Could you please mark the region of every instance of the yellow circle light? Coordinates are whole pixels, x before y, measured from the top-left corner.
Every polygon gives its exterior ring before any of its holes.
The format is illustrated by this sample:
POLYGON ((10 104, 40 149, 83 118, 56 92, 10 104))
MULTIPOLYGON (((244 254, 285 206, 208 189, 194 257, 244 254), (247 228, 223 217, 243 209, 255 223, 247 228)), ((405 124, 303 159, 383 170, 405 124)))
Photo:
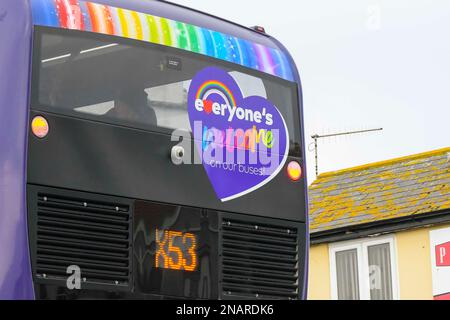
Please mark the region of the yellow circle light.
POLYGON ((31 128, 34 135, 39 138, 43 138, 47 136, 49 132, 49 126, 47 121, 44 117, 40 116, 35 116, 37 117, 34 117, 31 124, 31 128))
POLYGON ((289 178, 293 181, 299 181, 302 175, 302 171, 301 167, 299 163, 295 161, 291 161, 288 166, 287 171, 289 178))

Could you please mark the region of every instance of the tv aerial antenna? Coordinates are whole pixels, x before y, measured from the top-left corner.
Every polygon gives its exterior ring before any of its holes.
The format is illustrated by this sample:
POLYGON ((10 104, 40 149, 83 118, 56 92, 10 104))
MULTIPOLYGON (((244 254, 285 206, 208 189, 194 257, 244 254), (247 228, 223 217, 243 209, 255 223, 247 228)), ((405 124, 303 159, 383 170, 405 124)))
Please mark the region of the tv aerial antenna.
POLYGON ((315 160, 315 164, 316 176, 320 175, 319 174, 319 170, 318 151, 318 141, 321 139, 336 137, 352 135, 359 134, 383 131, 383 128, 376 128, 378 129, 358 130, 360 131, 343 132, 330 134, 322 135, 316 134, 310 137, 314 140, 313 145, 314 143, 315 160))

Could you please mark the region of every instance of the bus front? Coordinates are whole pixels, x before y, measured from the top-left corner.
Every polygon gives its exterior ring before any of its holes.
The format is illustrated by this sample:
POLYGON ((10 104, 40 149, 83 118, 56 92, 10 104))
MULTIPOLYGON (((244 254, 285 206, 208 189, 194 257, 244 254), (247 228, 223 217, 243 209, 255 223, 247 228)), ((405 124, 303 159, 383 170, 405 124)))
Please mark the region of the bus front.
POLYGON ((287 52, 271 37, 204 14, 163 2, 142 2, 113 1, 124 8, 83 1, 32 0, 34 20, 27 181, 28 228, 35 295, 37 299, 142 299, 177 298, 202 299, 305 299, 308 236, 305 168, 300 85, 296 69, 287 52))

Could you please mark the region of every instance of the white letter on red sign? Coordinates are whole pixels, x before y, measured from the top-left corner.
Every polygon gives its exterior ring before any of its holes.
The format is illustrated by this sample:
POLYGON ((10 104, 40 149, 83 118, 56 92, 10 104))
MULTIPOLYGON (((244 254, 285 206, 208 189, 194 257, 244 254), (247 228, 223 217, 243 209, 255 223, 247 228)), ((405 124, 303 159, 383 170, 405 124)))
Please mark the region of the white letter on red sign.
POLYGON ((444 259, 446 255, 446 249, 445 247, 441 247, 440 250, 440 263, 443 264, 444 264, 445 259, 444 261, 444 259))

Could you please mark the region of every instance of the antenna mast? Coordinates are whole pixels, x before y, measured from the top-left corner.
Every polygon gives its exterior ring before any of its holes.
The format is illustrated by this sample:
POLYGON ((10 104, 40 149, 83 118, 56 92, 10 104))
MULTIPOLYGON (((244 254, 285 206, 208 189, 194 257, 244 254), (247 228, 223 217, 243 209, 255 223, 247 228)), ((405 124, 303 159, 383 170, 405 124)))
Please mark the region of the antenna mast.
POLYGON ((320 135, 316 134, 311 137, 314 141, 315 162, 316 176, 320 175, 319 174, 318 155, 318 140, 320 139, 334 137, 345 136, 350 135, 367 133, 381 131, 384 129, 382 128, 378 128, 376 129, 362 130, 358 131, 346 132, 331 134, 324 135, 320 135))

